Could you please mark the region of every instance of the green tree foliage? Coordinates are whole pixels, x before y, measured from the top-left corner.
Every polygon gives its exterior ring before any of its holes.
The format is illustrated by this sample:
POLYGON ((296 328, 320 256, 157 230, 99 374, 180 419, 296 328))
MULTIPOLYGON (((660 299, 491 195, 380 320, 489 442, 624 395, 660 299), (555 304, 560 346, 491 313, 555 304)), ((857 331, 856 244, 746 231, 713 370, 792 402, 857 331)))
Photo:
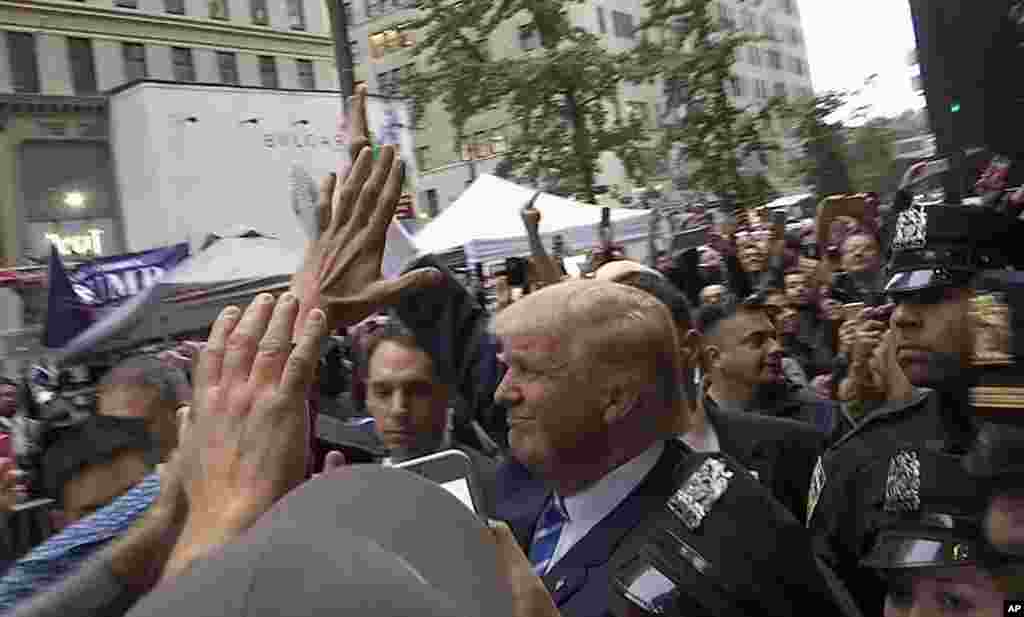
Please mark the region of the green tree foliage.
POLYGON ((742 167, 751 159, 775 150, 778 146, 763 137, 776 105, 770 103, 757 112, 738 108, 730 96, 734 78, 732 70, 738 48, 759 38, 734 32, 731 26, 723 25, 713 12, 711 0, 645 0, 648 17, 639 27, 646 35, 634 52, 633 78, 654 82, 661 78, 671 106, 686 105, 686 115, 683 122, 664 131, 661 152, 668 152, 674 144, 683 146, 690 169, 689 184, 691 188, 717 194, 734 196, 738 204, 744 206, 761 205, 776 193, 762 173, 742 174, 742 167))
POLYGON ((419 114, 431 101, 439 101, 450 116, 458 136, 472 117, 497 108, 507 111, 518 128, 506 157, 511 167, 507 172, 543 183, 557 183, 557 193, 574 194, 587 201, 595 202, 595 183, 601 152, 612 151, 625 160, 636 158, 648 139, 642 120, 619 115, 618 89, 626 73, 627 56, 606 51, 598 37, 571 25, 566 9, 579 0, 420 0, 421 18, 411 26, 423 30, 413 54, 423 59, 422 69, 414 72, 403 82, 403 91, 415 100, 419 114), (529 25, 539 36, 539 48, 515 57, 498 57, 491 48, 497 31, 522 13, 530 17, 529 25))
POLYGON ((844 132, 843 124, 832 119, 838 111, 848 104, 851 95, 841 92, 829 92, 812 98, 790 102, 782 110, 783 117, 793 125, 796 134, 803 142, 806 155, 802 163, 803 169, 815 187, 819 199, 830 195, 854 192, 846 159, 844 132))
POLYGON ((892 172, 894 160, 893 143, 896 134, 888 127, 889 119, 874 119, 862 126, 852 129, 847 149, 850 175, 854 186, 858 191, 875 191, 884 192, 887 181, 892 172))

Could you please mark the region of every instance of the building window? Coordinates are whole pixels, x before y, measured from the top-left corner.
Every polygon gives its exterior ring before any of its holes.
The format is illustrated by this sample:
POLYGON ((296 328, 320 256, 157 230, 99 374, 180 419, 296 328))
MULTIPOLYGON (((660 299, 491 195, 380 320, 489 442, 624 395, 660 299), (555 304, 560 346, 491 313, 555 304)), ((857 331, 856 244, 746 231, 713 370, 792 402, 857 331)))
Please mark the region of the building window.
POLYGON ((352 63, 355 64, 359 62, 359 53, 360 49, 357 40, 352 40, 349 42, 349 46, 352 63))
POLYGON ((409 9, 415 9, 417 6, 417 0, 366 0, 367 18, 371 19, 383 16, 399 11, 409 9))
POLYGON ((602 35, 607 33, 607 27, 605 13, 603 7, 596 7, 596 12, 599 31, 602 35))
POLYGON ((521 25, 519 28, 519 44, 522 51, 530 51, 539 47, 539 36, 537 30, 529 25, 521 25))
POLYGON ((299 88, 305 90, 316 90, 313 62, 310 60, 303 60, 301 59, 296 61, 299 88))
POLYGON ((217 57, 221 81, 222 83, 234 85, 239 85, 240 81, 238 72, 237 55, 232 52, 228 52, 218 51, 217 57))
POLYGON ((746 32, 751 33, 756 33, 756 17, 752 12, 748 10, 744 10, 742 14, 742 20, 743 28, 746 32))
POLYGON ((735 12, 733 8, 724 4, 718 4, 718 11, 720 23, 720 28, 724 30, 735 30, 737 26, 735 12))
POLYGON ((402 77, 411 70, 412 64, 377 74, 378 87, 381 93, 387 96, 398 96, 401 91, 401 87, 402 77))
POLYGON ((420 171, 427 169, 428 162, 429 146, 418 146, 415 151, 415 155, 417 168, 420 171))
POLYGON ((776 82, 773 87, 774 93, 773 91, 774 96, 779 97, 785 97, 787 92, 785 84, 781 82, 776 82))
POLYGON ((125 66, 125 77, 127 81, 142 79, 148 78, 148 72, 146 60, 145 49, 142 44, 130 43, 124 43, 122 49, 125 66))
POLYGON ((758 99, 766 99, 769 97, 768 92, 768 86, 766 81, 758 78, 755 82, 755 94, 758 99))
POLYGON ((758 47, 752 46, 748 48, 748 56, 750 64, 757 66, 761 66, 762 64, 761 50, 758 47))
POLYGON ((295 30, 306 30, 306 22, 303 5, 303 0, 287 0, 288 21, 290 29, 295 30))
POLYGON ((174 80, 181 82, 194 82, 196 79, 192 53, 190 48, 172 47, 171 49, 174 80))
POLYGON ((251 14, 253 24, 266 26, 269 25, 269 14, 267 8, 267 4, 266 0, 250 0, 251 14))
POLYGON ((37 58, 36 42, 33 34, 16 32, 7 32, 7 39, 12 75, 12 85, 15 92, 40 92, 39 74, 37 58))
POLYGON ((115 0, 115 6, 123 8, 127 8, 136 9, 138 8, 138 4, 137 0, 115 0))
POLYGON ((261 85, 266 88, 279 88, 277 68, 275 58, 271 56, 259 56, 259 64, 261 81, 261 85))
POLYGON ((165 0, 165 12, 172 14, 185 15, 185 4, 184 0, 165 0))
POLYGON ((799 28, 795 27, 791 27, 789 31, 789 41, 792 45, 797 46, 801 46, 803 43, 802 35, 799 28))
POLYGON ((794 74, 802 76, 807 73, 805 62, 800 58, 794 57, 790 59, 791 70, 794 74))
POLYGON ((631 121, 635 121, 639 120, 642 126, 649 126, 650 120, 648 106, 646 102, 628 102, 627 105, 628 111, 628 115, 631 121))
POLYGON ((765 17, 762 22, 763 26, 763 35, 768 38, 774 41, 778 40, 776 27, 774 21, 767 17, 765 17))
POLYGON ((630 14, 612 10, 613 31, 616 37, 630 39, 635 39, 633 16, 630 14))
POLYGON ((415 43, 414 33, 409 30, 404 30, 400 27, 372 34, 369 38, 371 53, 374 58, 381 58, 396 51, 413 47, 415 43))
POLYGON ((780 0, 780 8, 788 15, 793 15, 796 11, 795 4, 794 0, 780 0))
POLYGON ((777 51, 773 50, 765 50, 765 55, 767 60, 767 64, 771 69, 781 70, 782 66, 781 53, 777 51))
POLYGON ((82 38, 68 38, 68 51, 74 91, 77 94, 95 94, 97 90, 97 84, 93 51, 90 40, 82 38))
POLYGON ((425 192, 426 198, 427 212, 430 217, 435 217, 440 213, 438 193, 437 189, 429 189, 425 192))
POLYGON ((747 85, 746 79, 740 76, 734 76, 731 80, 731 88, 733 96, 738 97, 743 97, 748 96, 747 85))
POLYGON ((211 19, 228 20, 230 17, 228 5, 228 0, 209 0, 209 15, 211 19))

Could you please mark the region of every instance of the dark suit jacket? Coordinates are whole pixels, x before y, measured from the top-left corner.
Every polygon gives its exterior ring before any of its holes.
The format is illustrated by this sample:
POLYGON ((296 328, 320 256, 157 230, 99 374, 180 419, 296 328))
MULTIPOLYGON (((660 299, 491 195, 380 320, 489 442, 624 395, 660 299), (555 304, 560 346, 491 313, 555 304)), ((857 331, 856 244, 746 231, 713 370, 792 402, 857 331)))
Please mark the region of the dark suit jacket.
MULTIPOLYGON (((563 617, 596 617, 609 614, 613 590, 610 569, 611 556, 622 541, 649 513, 663 506, 674 490, 674 471, 690 450, 676 440, 667 441, 665 451, 653 469, 635 490, 614 510, 593 528, 555 564, 543 579, 563 617)), ((528 553, 537 521, 551 493, 549 487, 534 477, 522 466, 510 458, 498 471, 496 518, 508 522, 524 552, 528 553)))
POLYGON ((800 521, 806 521, 807 497, 811 479, 816 462, 827 446, 826 434, 803 422, 751 413, 740 413, 721 410, 709 399, 705 400, 705 413, 717 434, 721 451, 733 457, 748 469, 756 473, 761 484, 800 521))

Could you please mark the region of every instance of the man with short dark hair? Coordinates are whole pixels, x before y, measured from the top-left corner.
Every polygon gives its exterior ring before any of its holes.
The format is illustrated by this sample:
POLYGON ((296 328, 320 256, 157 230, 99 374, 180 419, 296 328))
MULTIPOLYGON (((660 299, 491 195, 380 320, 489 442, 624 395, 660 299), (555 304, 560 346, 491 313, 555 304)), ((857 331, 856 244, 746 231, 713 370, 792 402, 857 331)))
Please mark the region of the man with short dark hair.
POLYGON ((58 530, 102 508, 143 479, 159 461, 159 449, 149 434, 145 422, 141 419, 94 416, 79 425, 66 429, 46 451, 43 462, 43 473, 46 495, 56 501, 60 509, 54 527, 58 530))
MULTIPOLYGON (((380 329, 371 334, 366 341, 364 361, 367 387, 366 406, 373 418, 375 432, 388 456, 382 461, 388 465, 450 449, 458 449, 470 457, 481 481, 485 499, 490 503, 497 464, 476 450, 455 440, 452 431, 452 412, 450 408, 450 388, 437 377, 431 358, 419 348, 412 333, 396 320, 391 320, 380 329)), ((488 510, 494 504, 486 503, 488 510)))
POLYGON ((703 337, 703 364, 709 384, 705 405, 738 412, 752 412, 806 422, 827 433, 831 433, 839 419, 839 411, 833 403, 820 399, 807 388, 790 384, 785 378, 782 365, 783 356, 776 329, 761 299, 753 298, 743 302, 731 302, 703 308, 698 315, 698 328, 703 337))
POLYGON ((176 413, 179 407, 187 403, 192 395, 185 372, 151 355, 139 355, 124 360, 109 371, 102 379, 98 388, 98 415, 111 417, 144 419, 148 429, 161 450, 161 459, 166 460, 177 445, 178 426, 176 413))
POLYGON ((698 452, 724 452, 734 457, 751 471, 772 493, 775 498, 800 520, 806 520, 806 497, 810 479, 817 457, 824 453, 827 435, 805 423, 763 415, 722 409, 698 395, 694 380, 694 373, 699 364, 701 341, 691 323, 690 309, 684 295, 663 277, 644 272, 632 272, 618 277, 613 281, 646 291, 668 306, 679 334, 684 365, 684 393, 693 406, 692 427, 681 439, 698 452))

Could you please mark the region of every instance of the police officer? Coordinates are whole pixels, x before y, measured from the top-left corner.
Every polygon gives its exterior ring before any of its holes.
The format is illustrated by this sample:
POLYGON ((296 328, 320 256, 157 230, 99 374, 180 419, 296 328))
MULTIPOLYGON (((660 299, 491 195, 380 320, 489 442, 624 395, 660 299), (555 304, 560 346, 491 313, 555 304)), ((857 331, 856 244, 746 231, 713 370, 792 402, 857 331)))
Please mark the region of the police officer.
POLYGON ((876 514, 881 521, 879 533, 862 564, 878 573, 886 586, 884 617, 922 616, 929 617, 951 614, 1000 615, 1010 592, 1014 591, 1016 571, 1020 564, 998 553, 986 540, 982 531, 984 504, 981 486, 963 470, 962 456, 920 447, 897 448, 889 457, 882 457, 868 469, 869 484, 879 489, 876 514))
POLYGON ((983 208, 942 204, 931 206, 914 205, 899 214, 893 236, 889 268, 890 278, 884 290, 897 305, 890 322, 893 342, 900 367, 916 390, 910 401, 883 405, 832 446, 815 468, 808 497, 809 524, 813 531, 816 553, 839 575, 866 614, 881 614, 886 590, 876 576, 859 565, 876 530, 870 522, 874 496, 864 482, 864 470, 891 442, 914 444, 949 451, 966 451, 975 436, 975 425, 966 405, 974 340, 969 318, 976 275, 983 270, 1000 268, 1008 263, 1006 248, 1011 244, 1014 220, 983 208))
POLYGON ((678 488, 662 507, 654 510, 618 548, 611 559, 614 598, 611 604, 617 617, 645 615, 737 617, 807 615, 859 615, 855 605, 843 589, 815 559, 806 529, 737 462, 724 454, 694 454, 683 460, 676 472, 678 488))

